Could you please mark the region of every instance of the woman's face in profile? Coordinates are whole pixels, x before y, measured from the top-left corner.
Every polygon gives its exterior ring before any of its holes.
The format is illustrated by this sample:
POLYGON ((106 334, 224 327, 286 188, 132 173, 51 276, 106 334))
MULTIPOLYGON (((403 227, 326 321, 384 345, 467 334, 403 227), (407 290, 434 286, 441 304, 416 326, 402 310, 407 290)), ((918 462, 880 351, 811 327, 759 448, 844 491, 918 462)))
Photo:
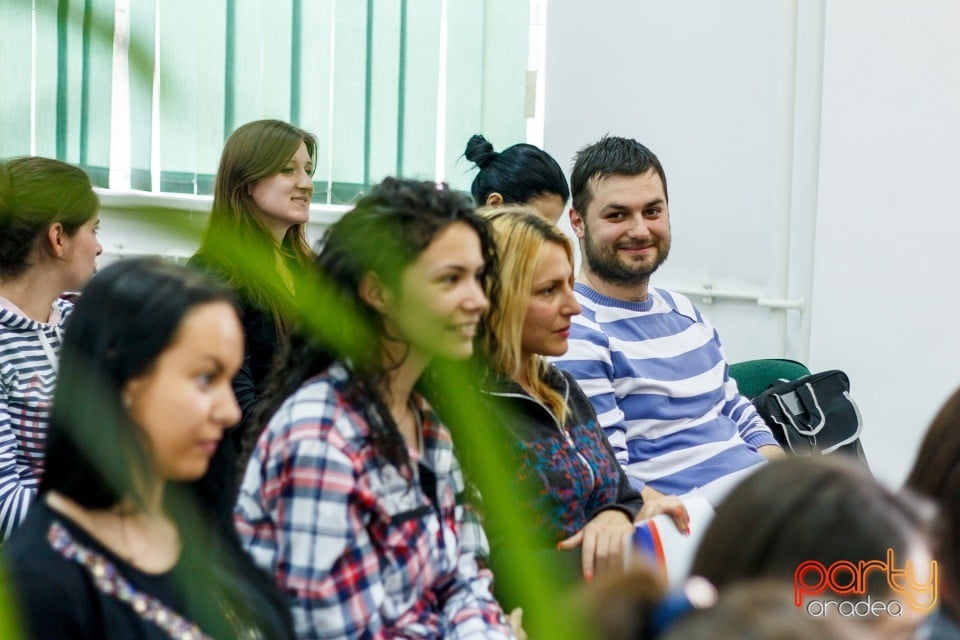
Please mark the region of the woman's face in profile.
POLYGON ((454 222, 436 234, 424 251, 403 270, 399 292, 390 294, 385 315, 392 333, 397 333, 416 350, 428 358, 437 355, 453 359, 466 359, 472 354, 474 337, 488 303, 482 281, 485 265, 479 236, 471 226, 463 222, 454 222))
POLYGON ((64 235, 65 250, 64 257, 66 261, 68 272, 66 284, 68 291, 80 291, 96 271, 96 260, 103 250, 98 237, 100 224, 99 215, 95 214, 71 235, 64 235))
POLYGON ((218 301, 195 306, 183 317, 172 342, 157 358, 148 372, 127 382, 123 390, 124 400, 132 419, 142 431, 148 443, 155 473, 165 481, 193 481, 204 475, 225 431, 239 421, 241 413, 231 386, 232 379, 242 364, 244 343, 242 330, 235 309, 227 303, 218 301))
POLYGON ((314 189, 312 178, 313 170, 313 163, 305 143, 301 142, 297 150, 278 174, 259 179, 249 186, 250 195, 260 211, 261 218, 277 239, 281 240, 288 229, 297 224, 306 224, 309 220, 309 207, 314 189))
POLYGON ((582 311, 574 295, 573 282, 573 269, 568 256, 563 246, 550 241, 542 246, 534 271, 531 290, 521 334, 521 352, 525 357, 535 354, 550 356, 560 356, 567 352, 572 317, 582 311))

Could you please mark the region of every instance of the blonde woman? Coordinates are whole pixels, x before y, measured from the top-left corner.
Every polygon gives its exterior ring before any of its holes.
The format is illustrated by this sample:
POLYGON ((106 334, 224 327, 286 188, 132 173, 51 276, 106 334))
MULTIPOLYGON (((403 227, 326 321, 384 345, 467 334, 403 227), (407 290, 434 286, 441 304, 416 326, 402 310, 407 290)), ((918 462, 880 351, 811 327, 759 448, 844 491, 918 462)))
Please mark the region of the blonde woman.
MULTIPOLYGON (((581 311, 573 293, 573 255, 570 241, 553 225, 526 208, 506 207, 484 213, 493 228, 501 272, 499 297, 486 313, 487 335, 481 351, 486 367, 483 391, 491 402, 494 421, 503 430, 518 471, 518 496, 529 503, 526 508, 541 539, 544 560, 562 566, 578 560, 579 571, 588 582, 596 573, 622 570, 625 539, 630 536, 644 501, 630 485, 613 453, 590 402, 573 378, 547 362, 546 357, 566 353, 571 318, 581 311)), ((491 544, 491 559, 494 569, 517 552, 529 553, 531 549, 517 550, 499 534, 497 523, 486 522, 491 544)), ((680 528, 686 528, 685 513, 674 514, 680 528)))

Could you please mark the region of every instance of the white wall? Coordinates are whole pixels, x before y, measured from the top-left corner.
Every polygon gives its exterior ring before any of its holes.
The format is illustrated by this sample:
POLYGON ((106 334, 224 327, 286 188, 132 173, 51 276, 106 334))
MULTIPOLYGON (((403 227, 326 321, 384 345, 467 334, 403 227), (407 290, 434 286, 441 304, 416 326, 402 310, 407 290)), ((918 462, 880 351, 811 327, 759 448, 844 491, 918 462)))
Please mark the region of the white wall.
MULTIPOLYGON (((575 150, 607 133, 636 138, 651 148, 663 163, 667 175, 674 242, 669 261, 653 280, 658 285, 689 289, 710 285, 714 288, 778 298, 800 297, 786 287, 789 256, 785 248, 790 207, 789 188, 781 177, 792 161, 792 127, 785 127, 783 112, 792 110, 792 82, 784 82, 784 65, 792 66, 793 49, 782 43, 785 23, 792 27, 785 8, 776 2, 743 0, 723 2, 661 2, 609 1, 591 8, 574 0, 554 0, 548 7, 545 126, 544 146, 570 170, 575 150)), ((724 333, 731 359, 745 359, 783 353, 785 332, 799 332, 798 312, 772 311, 741 303, 717 303, 703 308, 715 323, 731 328, 724 333)))
POLYGON ((940 404, 960 383, 960 336, 957 332, 960 298, 955 259, 960 238, 960 42, 960 3, 949 0, 849 1, 827 4, 822 134, 810 352, 813 363, 840 366, 848 370, 868 428, 864 438, 867 453, 883 474, 897 479, 906 474, 922 433, 940 404))
POLYGON ((699 304, 720 330, 731 360, 783 356, 804 360, 814 369, 846 369, 865 418, 864 448, 877 476, 895 485, 902 482, 929 418, 959 381, 960 342, 948 326, 960 310, 950 257, 960 237, 960 73, 960 4, 949 0, 727 0, 682 0, 671 2, 608 0, 603 3, 551 0, 548 10, 544 146, 569 169, 576 149, 608 132, 639 139, 659 155, 668 176, 674 245, 669 262, 653 277, 655 285, 690 289, 708 283, 717 288, 787 300, 804 299, 803 310, 775 311, 740 302, 699 304))

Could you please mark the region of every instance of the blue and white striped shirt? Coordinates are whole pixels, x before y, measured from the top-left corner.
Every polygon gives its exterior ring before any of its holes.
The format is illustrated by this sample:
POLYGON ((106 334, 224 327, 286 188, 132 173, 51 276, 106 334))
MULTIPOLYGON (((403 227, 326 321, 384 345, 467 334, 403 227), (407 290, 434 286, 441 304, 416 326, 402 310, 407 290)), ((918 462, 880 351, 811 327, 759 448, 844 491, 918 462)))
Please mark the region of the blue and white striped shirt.
POLYGON ((36 492, 42 472, 49 414, 57 375, 56 368, 62 341, 63 325, 73 305, 61 298, 54 302, 48 324, 27 318, 9 301, 2 299, 0 303, 0 542, 6 539, 23 519, 36 492))
POLYGON ((572 373, 590 399, 621 464, 636 489, 647 485, 667 495, 680 495, 699 488, 707 497, 729 489, 730 481, 765 460, 755 449, 778 443, 746 397, 741 396, 729 375, 727 362, 717 333, 685 296, 652 287, 643 302, 630 302, 609 298, 578 282, 574 288, 583 313, 573 318, 569 351, 555 360, 556 365, 572 373))

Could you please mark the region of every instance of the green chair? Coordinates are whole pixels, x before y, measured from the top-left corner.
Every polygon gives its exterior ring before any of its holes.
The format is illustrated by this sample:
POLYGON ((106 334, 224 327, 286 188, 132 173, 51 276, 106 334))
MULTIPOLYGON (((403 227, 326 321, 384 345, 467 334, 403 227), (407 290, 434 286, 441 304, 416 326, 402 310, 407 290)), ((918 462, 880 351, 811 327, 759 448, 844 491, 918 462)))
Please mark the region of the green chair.
POLYGON ((757 359, 731 364, 729 368, 729 374, 737 383, 740 393, 747 398, 752 399, 777 382, 783 380, 792 381, 810 374, 810 370, 802 363, 787 359, 757 359))
MULTIPOLYGON (((782 381, 793 381, 811 374, 810 370, 802 363, 788 359, 758 359, 729 364, 729 376, 736 381, 740 394, 751 400, 776 383, 782 381)), ((840 451, 856 458, 869 470, 868 464, 859 438, 853 443, 844 447, 840 451)))

